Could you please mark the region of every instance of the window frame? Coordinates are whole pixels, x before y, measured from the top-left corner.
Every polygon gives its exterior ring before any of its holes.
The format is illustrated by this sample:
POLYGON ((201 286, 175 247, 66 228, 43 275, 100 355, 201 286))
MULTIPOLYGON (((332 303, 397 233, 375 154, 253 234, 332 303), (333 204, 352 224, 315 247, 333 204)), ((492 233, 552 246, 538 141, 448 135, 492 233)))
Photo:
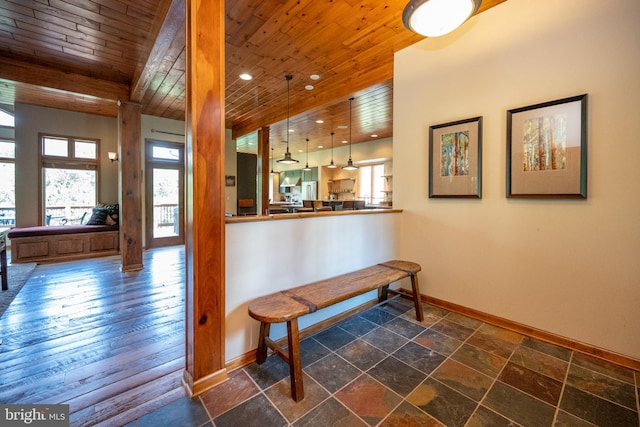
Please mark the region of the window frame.
POLYGON ((38 132, 39 177, 38 188, 40 196, 39 199, 39 223, 45 226, 46 206, 45 183, 45 168, 58 169, 94 170, 96 175, 95 180, 95 200, 97 204, 100 199, 100 166, 101 162, 100 149, 100 139, 97 138, 72 136, 38 132), (53 156, 44 154, 45 145, 44 142, 46 138, 63 139, 67 139, 67 156, 53 156), (95 159, 80 157, 75 157, 75 142, 91 142, 96 144, 96 154, 95 159))

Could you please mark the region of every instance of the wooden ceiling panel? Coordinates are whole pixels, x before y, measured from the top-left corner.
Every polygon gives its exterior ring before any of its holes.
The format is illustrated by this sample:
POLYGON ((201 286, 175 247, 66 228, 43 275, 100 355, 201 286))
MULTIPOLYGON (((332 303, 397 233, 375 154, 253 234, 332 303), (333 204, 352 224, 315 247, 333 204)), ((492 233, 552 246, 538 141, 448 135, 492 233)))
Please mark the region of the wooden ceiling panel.
MULTIPOLYGON (((310 139, 309 150, 330 146, 330 132, 335 131, 335 144, 340 145, 349 129, 336 128, 348 120, 349 98, 353 96, 353 143, 369 140, 374 132, 380 138, 392 136, 392 98, 393 54, 423 38, 403 28, 401 15, 408 0, 352 0, 330 1, 294 0, 226 0, 226 36, 225 97, 226 122, 232 129, 235 138, 269 126, 272 141, 286 140, 287 101, 289 105, 290 126, 296 130, 290 140, 293 154, 310 139), (284 75, 292 75, 289 101, 284 75), (250 81, 241 80, 238 75, 246 72, 255 77, 250 81), (311 74, 319 75, 319 80, 311 80, 311 74)), ((185 85, 184 0, 0 0, 0 103, 22 102, 105 115, 117 115, 115 104, 120 98, 140 101, 145 114, 180 120, 184 119, 185 85)), ((480 12, 496 6, 505 0, 483 0, 480 12)))

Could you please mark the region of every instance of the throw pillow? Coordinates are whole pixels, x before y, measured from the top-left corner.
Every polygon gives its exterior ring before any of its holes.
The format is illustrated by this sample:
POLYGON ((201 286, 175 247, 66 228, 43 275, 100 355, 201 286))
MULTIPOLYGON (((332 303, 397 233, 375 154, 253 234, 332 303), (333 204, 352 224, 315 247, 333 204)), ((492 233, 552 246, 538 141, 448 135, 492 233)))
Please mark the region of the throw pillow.
MULTIPOLYGON (((108 213, 111 218, 114 222, 116 224, 118 224, 119 220, 119 204, 110 204, 98 203, 97 207, 101 208, 105 208, 108 209, 109 213, 108 213)), ((113 224, 108 224, 111 225, 113 224)))
POLYGON ((109 214, 108 209, 104 208, 93 208, 91 218, 87 221, 87 225, 105 225, 106 223, 106 219, 109 214))

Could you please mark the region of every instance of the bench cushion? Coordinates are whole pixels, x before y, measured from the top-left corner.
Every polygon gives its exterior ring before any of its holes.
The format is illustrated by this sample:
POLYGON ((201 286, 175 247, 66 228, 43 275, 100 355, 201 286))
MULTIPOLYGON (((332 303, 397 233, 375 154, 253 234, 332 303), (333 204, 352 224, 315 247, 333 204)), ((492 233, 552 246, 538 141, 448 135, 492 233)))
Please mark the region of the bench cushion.
POLYGON ((13 228, 7 235, 9 239, 23 237, 47 236, 52 235, 70 234, 89 233, 105 231, 118 231, 118 225, 106 226, 108 225, 64 225, 62 226, 39 226, 19 228, 13 228))

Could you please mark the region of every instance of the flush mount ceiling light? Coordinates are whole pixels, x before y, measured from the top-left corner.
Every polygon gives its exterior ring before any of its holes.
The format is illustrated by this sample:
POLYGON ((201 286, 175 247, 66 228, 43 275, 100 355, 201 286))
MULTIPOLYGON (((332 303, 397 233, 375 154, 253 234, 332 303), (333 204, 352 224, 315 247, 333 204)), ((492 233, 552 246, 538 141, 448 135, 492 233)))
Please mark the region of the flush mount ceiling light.
POLYGON ((286 151, 283 158, 277 161, 278 163, 287 164, 294 164, 300 162, 292 158, 289 149, 289 133, 292 131, 289 128, 289 119, 290 97, 290 82, 292 79, 292 75, 285 75, 285 79, 287 82, 287 116, 286 129, 288 130, 286 133, 287 136, 286 141, 286 151))
POLYGON ((435 37, 444 35, 454 30, 464 23, 466 20, 476 12, 480 5, 482 0, 410 0, 403 12, 403 23, 409 30, 428 37, 435 37))
POLYGON ((352 97, 353 98, 349 98, 349 156, 348 160, 347 165, 342 168, 342 169, 351 171, 357 169, 357 166, 353 164, 352 158, 351 155, 352 133, 352 101, 355 99, 352 97))
POLYGON ((253 77, 249 74, 247 73, 243 73, 238 76, 243 80, 248 81, 252 80, 253 77))

